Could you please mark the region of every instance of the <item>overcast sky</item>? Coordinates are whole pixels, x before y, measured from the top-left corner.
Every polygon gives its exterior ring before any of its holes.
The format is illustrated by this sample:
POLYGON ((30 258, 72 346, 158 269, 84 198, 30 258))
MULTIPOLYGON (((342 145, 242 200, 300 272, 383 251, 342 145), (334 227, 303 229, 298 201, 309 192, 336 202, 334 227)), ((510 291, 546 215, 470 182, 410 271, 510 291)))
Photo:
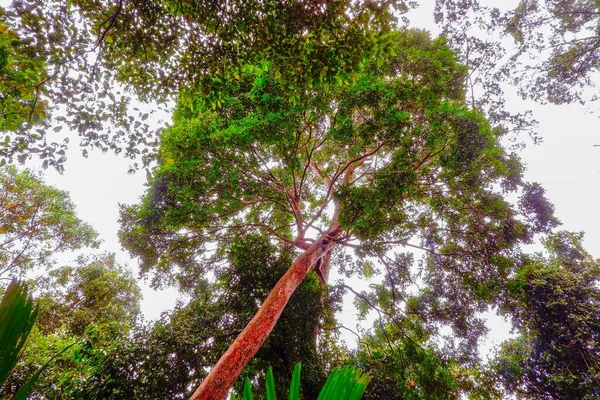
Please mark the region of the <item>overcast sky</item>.
MULTIPOLYGON (((526 149, 518 153, 527 165, 526 180, 539 182, 546 189, 548 198, 555 204, 557 217, 563 222, 561 229, 585 232, 585 244, 588 251, 596 258, 600 257, 600 215, 598 208, 600 204, 600 147, 593 146, 600 143, 598 132, 599 121, 597 116, 586 112, 581 105, 555 106, 527 102, 509 94, 508 102, 512 110, 533 110, 534 116, 539 122, 539 133, 544 139, 541 145, 529 144, 526 149)), ((119 261, 128 264, 136 271, 136 266, 121 249, 117 239, 119 203, 128 204, 136 203, 144 191, 145 175, 142 171, 132 175, 127 174, 129 161, 113 155, 92 151, 87 159, 82 158, 76 140, 72 140, 64 174, 60 175, 50 169, 44 172, 47 182, 70 193, 72 199, 76 205, 79 216, 99 231, 104 241, 102 250, 117 252, 119 261)), ((145 287, 142 309, 146 319, 156 318, 160 312, 174 305, 176 294, 173 290, 157 293, 145 287)), ((431 10, 427 8, 421 15, 420 23, 415 23, 416 27, 431 27, 431 22, 423 22, 430 18, 431 10)), ((496 342, 506 336, 506 329, 498 327, 492 334, 492 341, 496 342)), ((348 304, 345 308, 348 312, 346 318, 351 315, 352 305, 348 304)))

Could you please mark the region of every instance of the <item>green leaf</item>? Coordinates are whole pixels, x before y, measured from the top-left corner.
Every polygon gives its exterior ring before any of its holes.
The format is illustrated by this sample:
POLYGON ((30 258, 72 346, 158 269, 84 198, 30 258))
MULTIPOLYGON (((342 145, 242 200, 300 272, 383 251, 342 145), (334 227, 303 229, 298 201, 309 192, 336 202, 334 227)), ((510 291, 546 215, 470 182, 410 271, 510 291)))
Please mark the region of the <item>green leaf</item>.
POLYGON ((9 285, 4 295, 0 304, 0 320, 2 323, 0 326, 0 386, 5 382, 15 365, 24 345, 37 317, 38 311, 38 305, 33 306, 33 301, 30 295, 28 294, 26 284, 13 280, 9 285))
POLYGON ((274 379, 272 369, 273 368, 269 367, 267 372, 266 379, 266 396, 267 400, 276 400, 276 393, 274 379))
POLYGON ((243 393, 243 400, 253 400, 251 384, 249 379, 247 378, 245 378, 243 393))
POLYGON ((324 66, 320 71, 320 78, 325 78, 327 74, 328 68, 329 70, 328 66, 324 66))
POLYGON ((318 400, 357 400, 361 398, 371 378, 368 374, 364 373, 359 369, 350 366, 346 366, 340 370, 339 368, 334 369, 329 376, 319 395, 318 400))
POLYGON ((289 398, 289 400, 300 400, 300 389, 301 367, 301 363, 297 363, 295 367, 292 377, 290 385, 289 398))

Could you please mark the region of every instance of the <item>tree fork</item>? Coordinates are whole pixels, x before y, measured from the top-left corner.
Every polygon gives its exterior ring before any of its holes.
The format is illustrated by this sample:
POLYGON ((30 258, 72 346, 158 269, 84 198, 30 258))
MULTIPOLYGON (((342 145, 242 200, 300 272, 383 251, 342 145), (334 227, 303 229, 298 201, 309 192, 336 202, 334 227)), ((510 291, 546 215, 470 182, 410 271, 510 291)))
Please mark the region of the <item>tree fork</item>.
POLYGON ((240 374, 243 369, 260 348, 273 329, 287 303, 299 285, 317 261, 329 252, 334 245, 334 241, 327 241, 327 246, 323 246, 325 237, 322 236, 310 245, 294 262, 273 288, 255 315, 222 356, 189 400, 218 400, 225 399, 228 391, 240 374))

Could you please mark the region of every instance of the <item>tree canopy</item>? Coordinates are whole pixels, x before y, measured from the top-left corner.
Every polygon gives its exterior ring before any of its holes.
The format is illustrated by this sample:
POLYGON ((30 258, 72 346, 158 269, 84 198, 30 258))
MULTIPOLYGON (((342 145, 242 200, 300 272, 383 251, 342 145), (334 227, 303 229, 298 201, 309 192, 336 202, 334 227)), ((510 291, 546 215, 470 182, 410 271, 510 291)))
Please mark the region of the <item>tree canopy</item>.
MULTIPOLYGON (((364 50, 369 49, 373 38, 396 27, 400 18, 407 23, 405 12, 419 5, 413 1, 323 1, 309 4, 297 1, 239 1, 218 5, 211 1, 190 2, 178 1, 111 2, 82 0, 66 3, 58 1, 31 2, 18 0, 1 12, 4 62, 3 84, 10 95, 2 98, 11 124, 0 126, 5 133, 0 150, 2 162, 42 157, 44 165, 62 169, 69 138, 58 134, 65 126, 78 133, 84 154, 91 148, 114 151, 132 159, 137 168, 150 166, 154 160, 159 131, 147 118, 159 108, 166 108, 188 88, 215 104, 219 104, 223 77, 239 74, 248 62, 255 64, 268 60, 291 67, 280 71, 284 78, 308 82, 324 79, 334 82, 356 67, 364 50), (308 47, 307 36, 317 38, 308 47)), ((585 91, 594 84, 593 75, 597 68, 597 5, 595 1, 522 1, 516 9, 504 12, 476 1, 436 0, 436 21, 444 26, 444 34, 470 70, 467 81, 472 103, 485 112, 492 123, 513 131, 531 130, 535 122, 528 112, 512 113, 507 110, 502 83, 517 84, 523 96, 560 103, 594 98, 585 91), (507 62, 505 44, 501 38, 513 34, 518 48, 507 62), (538 63, 527 59, 533 55, 542 59, 538 63)))
MULTIPOLYGON (((324 75, 332 80, 355 67, 359 60, 353 51, 367 48, 371 36, 387 29, 393 20, 392 11, 405 11, 409 6, 403 1, 377 2, 327 1, 309 4, 297 1, 240 1, 218 4, 212 1, 184 1, 104 2, 83 0, 74 2, 48 1, 41 2, 15 1, 1 14, 8 28, 15 31, 26 45, 28 56, 41 66, 40 75, 47 77, 41 82, 31 80, 25 90, 35 95, 34 103, 48 102, 54 112, 57 131, 66 126, 78 132, 85 151, 90 147, 121 152, 146 167, 154 158, 149 150, 156 145, 157 130, 147 124, 149 106, 140 109, 133 100, 154 101, 154 108, 176 98, 182 90, 190 87, 219 103, 220 77, 240 73, 239 68, 249 60, 276 59, 295 67, 280 71, 290 79, 314 80, 324 75), (306 47, 306 38, 310 36, 319 38, 306 47)), ((10 161, 17 154, 23 159, 40 152, 47 163, 61 169, 64 161, 62 137, 50 132, 51 121, 47 120, 45 126, 36 130, 38 136, 23 135, 21 131, 8 133, 9 141, 4 144, 0 157, 10 161)))
MULTIPOLYGON (((41 381, 38 396, 86 398, 223 398, 241 373, 264 380, 261 370, 273 365, 282 390, 296 362, 304 362, 303 394, 313 396, 335 363, 355 363, 374 376, 367 398, 506 398, 596 398, 598 378, 598 265, 582 248, 578 234, 552 231, 559 224, 540 184, 525 182, 520 157, 501 146, 509 131, 531 128, 527 113, 512 115, 505 110, 501 83, 515 78, 510 72, 528 51, 539 51, 544 57, 541 75, 516 77, 526 95, 559 103, 576 101, 597 67, 595 40, 597 2, 525 1, 508 14, 477 3, 437 0, 436 19, 445 26, 445 36, 432 39, 426 32, 397 26, 397 18, 415 3, 399 1, 238 1, 223 3, 177 1, 109 2, 84 0, 35 2, 18 0, 0 14, 0 93, 0 162, 23 161, 38 154, 46 166, 62 167, 66 143, 58 133, 63 126, 78 131, 81 147, 122 152, 143 167, 157 164, 149 173, 148 189, 137 205, 122 206, 120 240, 155 286, 177 285, 189 300, 148 325, 137 319, 139 288, 111 254, 80 258, 77 267, 57 268, 37 282, 41 315, 32 335, 32 348, 6 389, 9 393, 55 347, 78 342, 41 381), (487 329, 480 313, 494 307, 510 317, 519 336, 504 344, 489 366, 480 361, 479 342, 487 329), (377 316, 372 330, 360 333, 357 351, 348 351, 335 340, 341 328, 334 315, 344 295, 353 296, 360 317, 377 316), (172 123, 165 130, 150 126, 148 104, 176 102, 172 123), (505 64, 503 44, 484 35, 500 29, 521 43, 517 54, 505 64), (528 254, 522 249, 541 235, 546 235, 547 254, 528 254), (550 22, 550 53, 534 41, 550 22), (365 283, 358 289, 345 278, 359 277, 365 283)), ((66 194, 44 185, 35 174, 1 166, 0 267, 13 274, 52 264, 54 251, 96 244, 96 233, 77 218, 66 194)))

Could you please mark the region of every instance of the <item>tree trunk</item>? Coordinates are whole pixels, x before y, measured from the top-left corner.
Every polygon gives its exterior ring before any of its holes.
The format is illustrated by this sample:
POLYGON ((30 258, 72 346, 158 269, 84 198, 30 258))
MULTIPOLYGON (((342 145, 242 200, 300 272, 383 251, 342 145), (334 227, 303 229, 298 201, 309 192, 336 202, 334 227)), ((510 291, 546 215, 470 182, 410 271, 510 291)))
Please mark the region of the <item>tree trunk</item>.
POLYGON ((271 291, 263 304, 249 323, 230 346, 194 393, 189 400, 220 400, 225 398, 230 388, 236 380, 243 369, 260 348, 273 329, 287 303, 299 285, 318 259, 322 257, 328 249, 322 249, 333 245, 333 243, 323 246, 323 236, 313 243, 301 254, 277 283, 271 291))

